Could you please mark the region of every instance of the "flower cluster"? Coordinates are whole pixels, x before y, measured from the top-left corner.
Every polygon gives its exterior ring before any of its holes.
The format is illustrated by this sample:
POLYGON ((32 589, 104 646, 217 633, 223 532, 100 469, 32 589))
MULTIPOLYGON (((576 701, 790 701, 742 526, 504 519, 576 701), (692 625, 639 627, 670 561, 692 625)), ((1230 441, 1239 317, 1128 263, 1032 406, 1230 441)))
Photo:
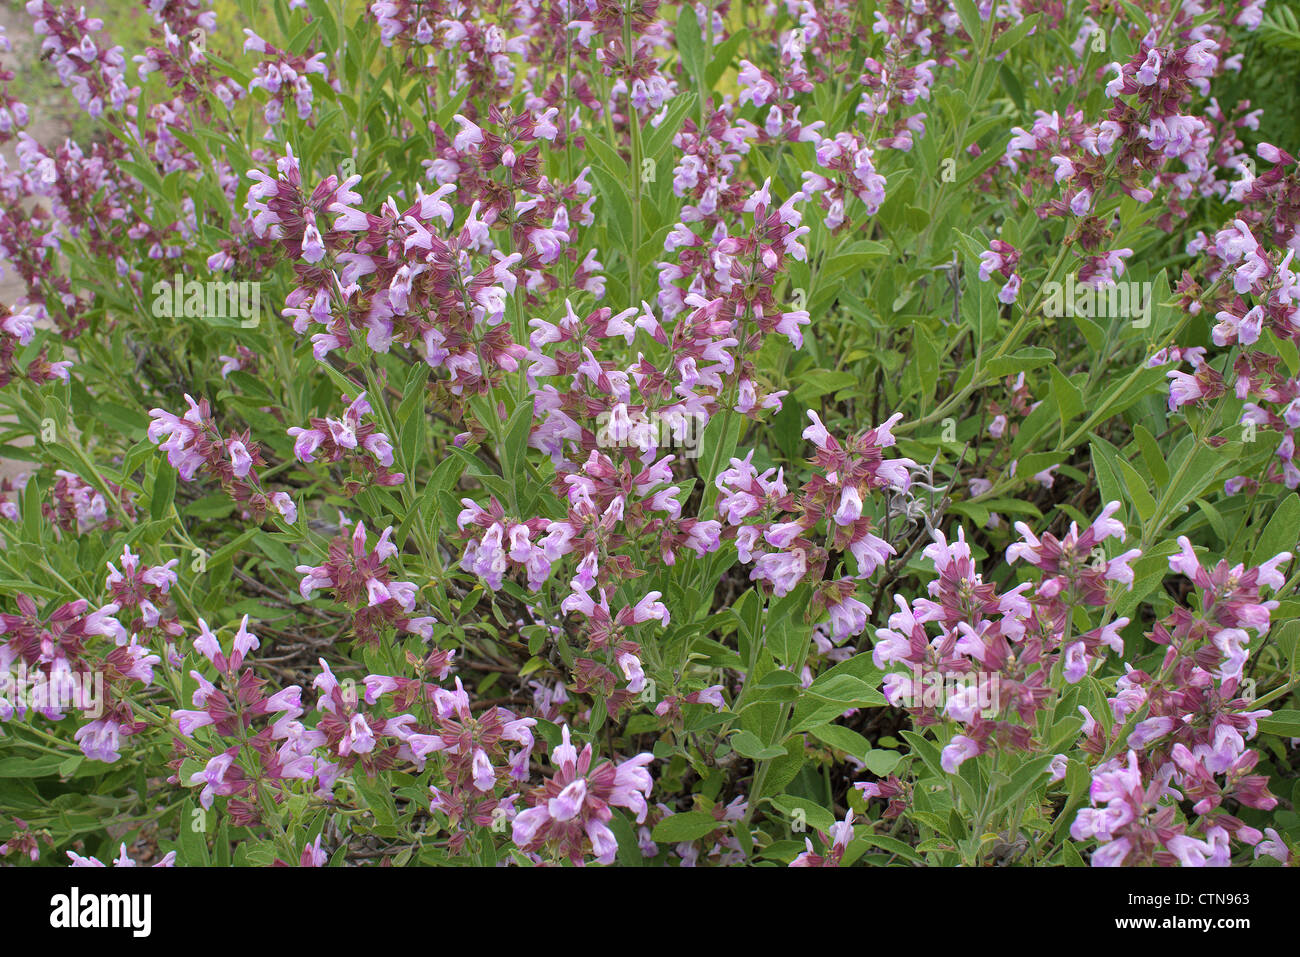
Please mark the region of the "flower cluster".
MULTIPOLYGON (((290 781, 317 781, 317 792, 327 796, 340 768, 313 755, 313 749, 325 742, 321 730, 307 730, 299 719, 304 715, 300 685, 291 685, 267 695, 266 680, 256 674, 245 659, 261 645, 258 636, 249 631, 246 615, 233 637, 228 654, 217 636, 201 618, 194 646, 215 672, 217 683, 195 668, 189 675, 198 684, 192 695, 193 709, 175 709, 171 715, 181 736, 193 742, 189 749, 203 760, 203 767, 189 774, 188 785, 199 788, 199 802, 204 809, 211 809, 217 796, 228 798, 226 810, 237 825, 246 826, 262 821, 268 801, 283 801, 290 781), (212 736, 203 740, 196 733, 210 727, 212 736)), ((178 758, 172 765, 179 771, 182 762, 178 758)))
POLYGON ((73 735, 87 758, 110 763, 119 760, 123 739, 144 731, 148 724, 137 715, 132 695, 154 683, 154 668, 161 660, 128 634, 115 616, 119 606, 111 603, 92 611, 85 598, 66 603, 44 612, 30 596, 21 593, 14 598, 18 613, 0 613, 0 634, 5 637, 0 649, 0 676, 5 679, 0 701, 0 720, 22 720, 30 710, 52 721, 60 721, 69 707, 86 718, 73 735))
POLYGON ((0 452, 35 465, 0 484, 0 714, 16 767, 59 798, 57 813, 16 807, 0 856, 39 863, 44 844, 81 867, 143 845, 163 867, 208 854, 239 864, 791 865, 1051 863, 1155 865, 1292 862, 1298 830, 1285 808, 1296 766, 1293 573, 1300 414, 1300 163, 1264 132, 1276 119, 1238 94, 1259 78, 1239 37, 1262 24, 1263 0, 1111 3, 795 0, 767 5, 646 0, 489 4, 443 0, 370 0, 346 23, 344 5, 294 0, 265 23, 201 0, 148 0, 132 74, 101 20, 51 0, 26 3, 46 63, 80 109, 56 136, 19 100, 26 86, 0 31, 0 249, 15 298, 0 307, 0 452), (1141 317, 1051 305, 1057 284, 1090 303, 1142 286, 1141 317), (257 288, 258 322, 231 322, 178 286, 215 296, 257 288), (79 811, 113 815, 110 840, 85 843, 79 811), (222 821, 199 841, 187 804, 222 821))
POLYGON ((169 589, 178 579, 175 568, 179 563, 179 559, 172 559, 159 566, 141 568, 139 557, 126 546, 121 557, 121 571, 112 562, 108 563, 109 574, 104 585, 117 608, 115 616, 123 625, 125 631, 134 637, 144 639, 155 633, 169 645, 186 633, 174 613, 167 610, 169 589))
POLYGON ((136 515, 130 492, 112 483, 108 483, 109 491, 117 498, 120 514, 116 509, 111 512, 103 493, 74 473, 61 469, 55 471, 56 479, 50 493, 52 503, 42 505, 42 513, 62 531, 81 535, 94 528, 114 528, 119 526, 123 517, 132 522, 136 515))
POLYGON ((825 609, 830 615, 832 641, 837 645, 866 628, 868 607, 854 596, 856 581, 868 578, 897 551, 876 533, 867 503, 882 489, 906 490, 911 483, 911 458, 886 459, 883 451, 897 442, 891 431, 901 414, 841 444, 826 428, 816 413, 808 412, 812 423, 802 435, 816 446, 812 477, 795 496, 788 493, 781 470, 755 471, 751 455, 735 460, 715 478, 718 512, 732 528, 740 561, 754 564, 749 579, 768 584, 777 598, 786 596, 803 581, 814 585, 812 613, 825 609), (857 569, 856 576, 823 581, 833 555, 851 554, 857 569))
MULTIPOLYGON (((1126 746, 1127 753, 1102 762, 1092 771, 1091 806, 1080 811, 1070 830, 1076 840, 1095 839, 1100 843, 1092 858, 1094 865, 1179 862, 1186 866, 1227 865, 1234 841, 1260 849, 1266 835, 1225 810, 1225 802, 1265 810, 1275 807, 1278 799, 1269 793, 1267 777, 1252 773, 1260 756, 1244 743, 1257 734, 1259 720, 1272 712, 1252 707, 1243 685, 1250 633, 1265 634, 1277 602, 1262 600, 1261 588, 1281 589, 1285 582, 1278 568, 1293 557, 1285 551, 1256 567, 1232 566, 1223 560, 1206 570, 1186 537, 1179 538, 1180 551, 1169 559, 1169 569, 1188 578, 1196 591, 1192 607, 1177 606, 1169 617, 1155 624, 1150 638, 1166 651, 1156 670, 1128 669, 1108 703, 1111 713, 1098 719, 1084 707, 1084 749, 1102 755, 1126 746), (1180 820, 1177 807, 1190 801, 1194 821, 1180 820)), ((1273 843, 1259 850, 1286 859, 1286 848, 1273 834, 1273 843)))
POLYGON ((188 409, 181 417, 157 407, 149 412, 153 420, 148 427, 148 439, 168 454, 168 460, 184 481, 193 481, 200 471, 218 480, 229 495, 260 517, 273 508, 290 523, 296 521, 296 505, 286 492, 266 493, 261 486, 255 469, 265 464, 259 447, 247 430, 224 438, 212 416, 206 398, 196 402, 186 394, 188 409))
POLYGON ((330 589, 334 599, 350 608, 353 614, 352 628, 357 640, 364 643, 378 642, 381 627, 388 626, 428 636, 434 618, 413 616, 418 588, 413 582, 395 580, 387 564, 399 551, 391 541, 393 527, 384 528, 372 550, 367 550, 367 535, 364 523, 358 521, 350 535, 340 534, 330 541, 326 562, 318 566, 300 565, 295 569, 301 576, 300 591, 304 600, 309 600, 315 591, 330 589))
POLYGON ((263 111, 265 121, 269 127, 276 127, 284 119, 286 103, 292 101, 300 120, 309 120, 313 115, 313 90, 309 77, 318 76, 324 81, 330 81, 323 51, 309 57, 294 55, 270 45, 252 30, 245 28, 244 52, 256 52, 264 58, 256 67, 253 79, 248 84, 250 92, 256 89, 264 90, 268 98, 263 111))
POLYGON ((613 814, 612 807, 623 807, 633 812, 638 823, 645 820, 648 809, 647 801, 653 782, 647 767, 653 760, 652 754, 644 753, 619 763, 603 761, 593 766, 593 750, 590 742, 579 752, 571 743, 569 726, 563 725, 561 743, 551 751, 551 763, 555 770, 545 784, 527 793, 527 808, 513 818, 513 840, 519 847, 536 855, 543 849, 580 866, 590 854, 601 864, 612 864, 618 849, 618 840, 607 824, 613 814))
POLYGON ((1112 517, 1120 505, 1111 502, 1082 534, 1073 523, 1062 540, 1045 533, 1040 540, 1023 522, 1015 525, 1024 540, 1008 547, 1007 562, 1025 560, 1043 572, 1037 584, 1026 582, 1004 592, 982 579, 962 529, 950 544, 940 532, 924 551, 938 577, 928 585, 929 598, 894 597, 899 609, 877 633, 872 659, 879 668, 902 664, 908 671, 888 673, 884 680, 885 698, 896 707, 906 707, 922 727, 945 720, 961 726, 942 750, 943 769, 954 774, 963 762, 995 747, 1026 751, 1033 745, 1038 711, 1054 705, 1055 692, 1048 679, 1058 661, 1066 683, 1078 683, 1095 665, 1102 646, 1122 655, 1125 617, 1078 635, 1072 633, 1071 610, 1077 606, 1106 606, 1112 596, 1111 582, 1132 586, 1133 576, 1129 563, 1141 553, 1135 549, 1109 560, 1097 546, 1109 537, 1125 538, 1124 526, 1112 517), (941 634, 931 638, 925 626, 936 623, 941 634))
MULTIPOLYGON (((305 463, 318 461, 332 463, 347 458, 360 466, 374 484, 382 486, 400 485, 406 479, 403 474, 388 471, 394 463, 393 449, 388 437, 371 422, 363 422, 361 418, 374 412, 363 393, 350 402, 342 418, 311 418, 309 428, 291 427, 287 433, 295 439, 294 452, 296 458, 305 463), (358 448, 368 454, 357 454, 358 448)), ((364 486, 359 482, 352 482, 346 487, 353 494, 364 486)))
MULTIPOLYGON (((83 856, 69 850, 67 854, 72 863, 68 866, 75 867, 106 867, 99 859, 93 856, 83 856)), ((112 867, 133 867, 140 866, 135 860, 128 856, 126 843, 121 843, 118 857, 112 860, 112 867)), ((175 867, 176 851, 169 851, 149 867, 175 867)))
POLYGON ((58 380, 69 381, 72 362, 68 360, 49 361, 48 346, 42 346, 38 354, 24 363, 19 360, 19 350, 32 342, 36 335, 36 316, 26 309, 15 312, 0 306, 4 314, 0 318, 0 388, 17 379, 24 379, 36 386, 58 380))
POLYGON ((49 53, 61 82, 71 89, 79 105, 95 118, 101 117, 106 109, 122 111, 138 92, 127 87, 123 49, 119 46, 108 47, 96 42, 92 35, 103 30, 103 19, 86 17, 84 8, 77 12, 70 6, 58 7, 46 0, 29 0, 25 8, 33 20, 33 30, 42 39, 42 50, 49 53))

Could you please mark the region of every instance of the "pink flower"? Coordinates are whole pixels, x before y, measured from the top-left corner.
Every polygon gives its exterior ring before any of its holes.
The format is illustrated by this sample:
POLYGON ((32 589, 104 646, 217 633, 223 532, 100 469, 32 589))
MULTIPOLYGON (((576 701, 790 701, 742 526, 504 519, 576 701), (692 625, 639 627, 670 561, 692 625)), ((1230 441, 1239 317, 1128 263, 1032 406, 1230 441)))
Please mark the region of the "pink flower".
POLYGON ((861 517, 863 509, 863 502, 856 488, 849 486, 844 489, 841 495, 839 506, 836 511, 834 517, 835 523, 842 526, 851 524, 861 517))
POLYGON ((545 784, 528 795, 531 806, 514 817, 513 838, 516 845, 526 850, 538 850, 545 844, 580 865, 589 851, 600 864, 611 864, 619 846, 607 823, 612 816, 611 806, 624 807, 634 812, 636 823, 644 822, 648 810, 647 799, 653 781, 644 767, 654 759, 650 754, 640 754, 615 766, 608 760, 592 767, 593 753, 590 743, 580 752, 571 744, 569 726, 562 725, 562 743, 551 752, 551 760, 556 772, 545 784))
POLYGON ((1197 377, 1177 371, 1171 371, 1166 374, 1171 380, 1169 400, 1169 408, 1171 412, 1182 405, 1193 402, 1202 397, 1205 393, 1197 377))
POLYGON ((642 598, 633 609, 633 620, 638 623, 654 620, 659 620, 663 626, 668 626, 670 619, 668 608, 658 600, 662 597, 660 592, 652 591, 642 598))
POLYGON ((228 445, 228 450, 230 454, 234 475, 241 478, 247 475, 252 466, 252 459, 243 443, 237 440, 231 440, 228 445))
POLYGON ((960 734, 955 736, 941 751, 941 766, 946 773, 956 774, 961 764, 965 761, 980 754, 981 750, 979 744, 970 738, 960 734))
POLYGON ((803 549, 796 549, 791 552, 778 552, 764 554, 758 558, 749 577, 754 581, 767 581, 771 584, 776 597, 783 597, 799 584, 807 570, 806 554, 803 549))
POLYGON ((1138 82, 1146 86, 1151 86, 1157 81, 1162 65, 1162 59, 1159 52, 1155 49, 1151 49, 1136 74, 1138 82))
POLYGON ((1127 740, 1128 748, 1139 750, 1170 733, 1174 725, 1173 719, 1169 717, 1158 717, 1147 719, 1137 724, 1127 740))
POLYGON ((483 143, 484 137, 480 128, 475 124, 459 113, 453 116, 453 120, 459 125, 460 130, 453 139, 453 147, 457 152, 464 153, 468 151, 471 146, 475 146, 483 143))
POLYGON ((843 601, 828 606, 832 628, 831 639, 836 645, 850 637, 861 633, 865 628, 870 610, 866 604, 852 597, 847 597, 843 601))

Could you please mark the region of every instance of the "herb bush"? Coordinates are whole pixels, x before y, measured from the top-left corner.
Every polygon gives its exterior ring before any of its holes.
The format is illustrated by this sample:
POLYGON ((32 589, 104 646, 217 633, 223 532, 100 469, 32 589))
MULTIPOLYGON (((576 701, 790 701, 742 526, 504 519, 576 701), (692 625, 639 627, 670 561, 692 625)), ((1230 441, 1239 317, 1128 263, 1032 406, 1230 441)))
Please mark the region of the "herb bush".
POLYGON ((1299 842, 1296 692, 1300 388, 1300 176, 1289 144, 1264 141, 1242 50, 1264 17, 1262 0, 697 2, 574 0, 241 3, 147 0, 149 39, 125 51, 107 23, 71 6, 31 0, 40 61, 4 64, 0 134, 16 160, 0 169, 0 255, 21 292, 0 318, 0 451, 13 464, 0 493, 1 851, 10 862, 295 865, 1279 865, 1299 842), (48 71, 79 112, 76 139, 42 145, 14 92, 30 70, 48 71))

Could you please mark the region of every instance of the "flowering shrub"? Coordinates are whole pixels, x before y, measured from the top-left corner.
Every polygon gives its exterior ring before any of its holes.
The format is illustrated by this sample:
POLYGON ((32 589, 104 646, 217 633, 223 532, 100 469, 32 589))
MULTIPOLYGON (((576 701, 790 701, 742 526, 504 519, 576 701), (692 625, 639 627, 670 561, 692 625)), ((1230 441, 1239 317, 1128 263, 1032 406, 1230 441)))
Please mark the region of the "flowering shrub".
POLYGON ((604 0, 512 4, 302 1, 215 11, 200 0, 148 0, 149 46, 127 52, 100 17, 47 0, 25 5, 46 63, 97 133, 90 141, 39 142, 0 73, 0 137, 17 159, 0 167, 0 255, 19 298, 0 308, 1 452, 24 469, 0 485, 0 857, 72 865, 653 864, 1278 865, 1300 849, 1300 712, 1297 708, 1300 368, 1300 170, 1287 146, 1258 141, 1259 108, 1216 98, 1218 80, 1243 68, 1234 44, 1261 24, 1263 0, 1097 2, 604 0))

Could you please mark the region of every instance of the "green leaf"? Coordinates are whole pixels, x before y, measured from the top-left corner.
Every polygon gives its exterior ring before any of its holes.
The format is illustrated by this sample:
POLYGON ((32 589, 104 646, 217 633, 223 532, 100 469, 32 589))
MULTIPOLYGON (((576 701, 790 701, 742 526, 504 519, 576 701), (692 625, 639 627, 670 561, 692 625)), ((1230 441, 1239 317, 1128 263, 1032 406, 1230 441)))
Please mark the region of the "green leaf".
MULTIPOLYGON (((1058 416, 1055 406, 1048 402, 1040 402, 1025 419, 1013 444, 1011 453, 1013 457, 1018 457, 1024 453, 1040 433, 1051 427, 1052 423, 1058 416)), ((1019 469, 1017 474, 1026 474, 1019 469)))
POLYGON ((185 507, 182 513, 186 516, 202 520, 214 520, 224 518, 233 512, 236 503, 227 495, 223 493, 200 498, 185 507))
POLYGON ((955 5, 963 26, 973 42, 978 45, 983 32, 979 12, 974 0, 955 0, 955 5))
POLYGON ((1293 675, 1300 670, 1300 620, 1294 618, 1282 626, 1276 637, 1276 642, 1279 648, 1286 656, 1290 664, 1293 675))
POLYGON ((733 33, 724 41, 716 45, 714 53, 705 75, 705 81, 710 91, 714 88, 718 81, 730 66, 735 55, 741 44, 748 36, 749 30, 742 28, 733 33))
MULTIPOLYGON (((999 75, 1004 88, 1017 108, 1021 111, 1025 111, 1025 99, 1022 85, 1012 69, 1004 62, 1000 66, 999 75)), ((996 150, 989 150, 984 155, 993 153, 995 159, 1000 159, 1002 154, 996 150)))
POLYGON ((940 750, 931 742, 915 732, 909 731, 903 731, 899 733, 911 746, 913 751, 925 764, 932 774, 941 779, 947 779, 948 775, 943 770, 940 763, 940 750))
POLYGON ((866 754, 863 762, 871 772, 882 778, 886 777, 894 771, 903 759, 903 755, 897 751, 880 749, 875 749, 866 754))
POLYGON ((1224 454, 1221 450, 1200 443, 1192 436, 1188 436, 1174 451, 1170 458, 1175 477, 1161 499, 1162 504, 1167 500, 1168 504, 1164 512, 1156 517, 1162 527, 1169 522, 1170 517, 1182 511, 1184 507, 1216 481, 1223 466, 1224 454))
POLYGON ((254 537, 254 541, 263 554, 272 560, 278 568, 288 571, 295 569, 297 562, 289 548, 279 539, 259 529, 254 537))
POLYGON ((1018 43, 1023 39, 1034 29, 1041 15, 1036 13, 1025 18, 1019 23, 1006 30, 995 39, 992 45, 991 54, 994 57, 1018 43))
POLYGON ((742 660, 748 661, 750 648, 753 642, 757 641, 760 635, 763 600, 754 589, 749 589, 728 610, 736 619, 740 628, 740 651, 742 660))
POLYGON ((1075 819, 1075 811, 1082 802, 1089 786, 1091 778, 1087 765, 1072 759, 1068 761, 1065 782, 1068 792, 1066 803, 1056 818, 1055 833, 1057 839, 1067 838, 1068 829, 1075 819))
POLYGON ((9 757, 0 759, 0 778, 37 778, 57 774, 66 758, 56 755, 43 755, 35 758, 19 757, 9 757))
POLYGON ((1212 504, 1201 498, 1196 498, 1193 503, 1197 505, 1199 511, 1203 514, 1213 529, 1219 541, 1225 548, 1230 541, 1230 537, 1226 522, 1221 512, 1212 504))
POLYGON ((695 107, 697 96, 694 92, 680 93, 668 103, 663 119, 658 126, 647 131, 644 143, 644 156, 651 158, 658 158, 669 146, 673 138, 679 130, 685 118, 695 107))
POLYGON ((999 377, 1011 375, 1041 367, 1054 362, 1056 358, 1055 353, 1050 349, 1032 346, 1023 348, 1010 355, 992 359, 986 367, 986 371, 990 376, 999 377))
POLYGON ((785 748, 778 746, 765 746, 760 738, 755 734, 749 731, 741 730, 732 735, 729 742, 735 751, 743 756, 755 761, 770 760, 785 754, 785 748))
POLYGON ((708 812, 700 811, 689 811, 671 815, 661 820, 652 830, 652 838, 656 841, 670 843, 693 841, 709 834, 723 825, 708 812))
POLYGON ((1144 523, 1154 515, 1156 508, 1156 502, 1148 490, 1146 481, 1136 469, 1120 456, 1116 455, 1114 464, 1118 469, 1139 516, 1144 523))
POLYGON ((787 738, 785 755, 774 759, 770 765, 768 775, 763 787, 762 793, 755 796, 757 799, 781 793, 798 774, 806 761, 805 740, 802 735, 795 734, 787 738))
POLYGON ((1169 481, 1169 472, 1158 443, 1152 433, 1142 425, 1138 424, 1133 427, 1134 439, 1139 448, 1148 472, 1151 476, 1157 489, 1169 481))
POLYGON ((1100 490, 1103 503, 1126 500, 1122 480, 1114 465, 1118 456, 1113 447, 1102 438, 1094 436, 1090 446, 1093 469, 1100 490))
POLYGON ((1034 786, 1045 782, 1040 780, 1054 756, 1047 754, 1030 760, 1011 776, 1011 780, 1003 789, 999 795, 995 811, 1000 810, 1014 802, 1034 786))
POLYGON ((856 374, 825 369, 813 369, 801 374, 799 386, 793 391, 794 398, 805 405, 822 396, 859 383, 860 379, 856 374))
POLYGON ((917 864, 925 864, 925 860, 912 848, 898 839, 868 832, 857 836, 854 841, 861 841, 869 845, 898 856, 917 864))
POLYGON ((1128 0, 1119 0, 1129 18, 1131 25, 1139 27, 1143 30, 1148 29, 1151 24, 1151 17, 1140 7, 1135 3, 1128 0))
POLYGON ((132 439, 143 438, 145 430, 149 424, 149 417, 138 410, 105 401, 96 401, 95 414, 98 419, 114 427, 118 433, 132 439))
POLYGON ((840 725, 827 724, 809 729, 810 733, 820 741, 859 760, 863 760, 872 751, 870 742, 858 732, 840 725))
POLYGON ((1083 718, 1066 716, 1056 723, 1052 730, 1052 739, 1046 750, 1053 755, 1060 752, 1076 739, 1084 724, 1083 718))
POLYGON ((826 260, 819 268, 815 275, 818 286, 844 274, 863 270, 873 260, 889 256, 891 251, 889 245, 873 240, 860 240, 826 260))
POLYGON ((220 548, 209 557, 207 563, 209 568, 215 567, 225 560, 232 558, 239 549, 256 535, 259 530, 258 527, 246 530, 230 542, 220 548))
POLYGON ((122 170, 128 173, 148 187, 153 194, 157 196, 164 195, 162 179, 151 162, 147 164, 134 160, 118 159, 115 164, 122 170))
POLYGON ((632 211, 626 185, 602 167, 594 165, 590 168, 597 184, 607 225, 619 239, 624 251, 631 238, 632 211))
MULTIPOLYGON (((805 798, 783 792, 771 799, 771 803, 789 818, 796 820, 801 816, 806 824, 823 833, 827 833, 837 821, 832 813, 816 803, 805 798), (796 812, 803 812, 797 816, 796 812)), ((800 832, 796 828, 796 834, 800 832)))
POLYGON ((1258 719, 1258 726, 1261 731, 1288 738, 1300 737, 1300 710, 1285 710, 1274 712, 1270 717, 1258 719))
POLYGON ((159 459, 157 466, 157 471, 151 492, 150 511, 151 517, 155 520, 160 520, 166 515, 173 502, 177 484, 178 473, 169 462, 159 459))
POLYGON ((591 135, 586 135, 585 140, 587 147, 593 154, 598 162, 612 175, 621 181, 626 181, 629 176, 629 168, 627 163, 617 151, 598 137, 591 135))
POLYGON ((358 795, 371 812, 378 830, 392 828, 397 814, 395 800, 389 788, 364 777, 357 777, 353 783, 358 795))
POLYGON ((694 77, 703 79, 705 50, 703 40, 694 6, 690 4, 683 4, 679 13, 675 35, 679 55, 688 72, 694 77))
POLYGON ((130 480, 138 468, 152 457, 157 448, 146 439, 133 446, 127 452, 123 459, 120 473, 125 480, 130 480))
POLYGON ((1278 507, 1261 534, 1252 553, 1252 564, 1258 565, 1284 551, 1290 551, 1294 557, 1298 541, 1300 541, 1300 493, 1292 492, 1278 507))
POLYGON ((533 402, 529 400, 520 404, 511 417, 506 427, 505 447, 502 451, 503 457, 504 476, 508 481, 513 480, 517 487, 523 483, 524 464, 527 452, 527 445, 533 420, 533 402))
POLYGON ((63 778, 68 778, 73 776, 85 761, 85 756, 77 753, 60 764, 59 769, 59 776, 63 778))
POLYGON ((1106 334, 1100 325, 1089 318, 1077 315, 1073 315, 1071 319, 1094 352, 1099 352, 1105 345, 1106 334))
POLYGON ((1158 589, 1170 571, 1168 565, 1168 557, 1178 549, 1173 542, 1164 542, 1155 546, 1146 554, 1131 564, 1134 574, 1134 585, 1130 591, 1121 591, 1115 601, 1115 611, 1117 616, 1129 616, 1136 607, 1158 589))
MULTIPOLYGON (((45 491, 42 480, 38 477, 33 477, 24 488, 22 496, 22 512, 24 537, 30 542, 40 541, 45 522, 41 510, 41 505, 45 491)), ((51 451, 61 448, 53 445, 48 447, 51 451)))
POLYGON ((620 811, 615 811, 608 825, 615 834, 618 845, 618 862, 623 866, 639 867, 647 864, 637 845, 636 833, 628 820, 626 815, 620 811))
POLYGON ((1054 365, 1049 368, 1051 379, 1050 397, 1057 409, 1062 427, 1071 420, 1082 413, 1086 408, 1082 392, 1054 365))
POLYGON ((1072 841, 1066 840, 1062 846, 1062 864, 1067 867, 1083 867, 1087 866, 1072 841))
POLYGON ((803 620, 803 611, 807 606, 809 598, 809 586, 800 585, 785 597, 777 600, 770 606, 764 637, 766 648, 783 664, 789 667, 800 667, 804 663, 798 659, 800 654, 807 646, 808 634, 812 627, 803 620))
POLYGON ((835 675, 818 678, 805 692, 808 696, 815 697, 849 708, 870 704, 883 705, 885 701, 883 695, 876 689, 862 680, 849 675, 835 675))
POLYGON ((779 669, 765 675, 757 682, 757 687, 761 688, 782 687, 796 688, 802 685, 799 676, 789 671, 779 669))
POLYGON ((886 704, 884 697, 878 690, 880 673, 872 666, 869 654, 862 654, 841 663, 819 677, 798 701, 792 716, 792 732, 802 732, 825 724, 851 708, 864 707, 880 707, 886 704))
POLYGON ((208 813, 196 807, 195 801, 191 798, 186 800, 182 807, 178 838, 180 846, 180 856, 184 865, 196 867, 210 865, 210 860, 205 831, 199 826, 204 824, 208 813))

